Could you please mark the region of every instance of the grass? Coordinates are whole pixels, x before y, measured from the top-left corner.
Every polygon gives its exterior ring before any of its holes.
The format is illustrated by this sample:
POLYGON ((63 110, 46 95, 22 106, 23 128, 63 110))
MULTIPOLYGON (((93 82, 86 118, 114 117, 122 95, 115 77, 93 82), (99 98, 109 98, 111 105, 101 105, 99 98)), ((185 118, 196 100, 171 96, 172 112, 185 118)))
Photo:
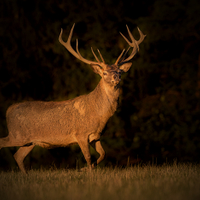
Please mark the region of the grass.
POLYGON ((184 164, 179 165, 175 164, 174 165, 152 166, 142 166, 128 167, 124 169, 118 168, 98 168, 90 172, 80 172, 76 170, 58 170, 60 169, 52 170, 30 170, 27 176, 19 172, 0 172, 0 199, 3 200, 55 200, 67 199, 72 200, 79 200, 84 199, 91 200, 116 200, 121 199, 148 200, 152 199, 165 200, 200 200, 200 165, 184 164))

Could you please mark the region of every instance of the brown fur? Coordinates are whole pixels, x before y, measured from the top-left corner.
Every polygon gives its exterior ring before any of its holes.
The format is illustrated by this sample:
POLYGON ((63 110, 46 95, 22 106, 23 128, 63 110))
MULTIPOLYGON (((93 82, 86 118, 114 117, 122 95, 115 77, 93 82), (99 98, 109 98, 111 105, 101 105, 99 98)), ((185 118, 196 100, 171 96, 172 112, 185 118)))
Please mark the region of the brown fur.
POLYGON ((78 143, 84 155, 89 167, 91 167, 89 148, 89 143, 93 144, 100 156, 97 164, 102 160, 105 154, 99 139, 102 131, 109 118, 113 115, 117 108, 119 93, 119 87, 115 85, 110 86, 110 83, 106 82, 105 79, 101 79, 101 80, 95 89, 91 93, 74 98, 75 99, 59 102, 53 102, 33 101, 20 103, 12 105, 9 107, 6 114, 7 124, 9 135, 5 138, 0 139, 0 147, 20 146, 20 148, 14 156, 21 170, 25 172, 23 161, 27 154, 32 150, 35 145, 38 145, 45 148, 64 147, 70 144, 78 143))
POLYGON ((101 76, 102 78, 96 88, 91 92, 89 94, 80 96, 70 100, 59 102, 53 102, 33 101, 15 104, 9 107, 6 114, 7 125, 9 133, 7 137, 0 139, 0 148, 5 147, 20 146, 14 157, 21 171, 25 172, 23 160, 34 147, 36 144, 44 148, 64 147, 70 144, 78 143, 90 169, 94 167, 91 163, 91 157, 89 149, 89 144, 93 146, 100 155, 96 163, 99 164, 104 159, 105 153, 101 145, 100 140, 101 133, 109 118, 113 115, 117 108, 119 95, 119 85, 121 78, 121 73, 128 71, 132 64, 129 62, 138 50, 138 45, 143 40, 136 41, 132 41, 133 50, 128 59, 122 58, 123 53, 120 55, 115 64, 110 66, 105 63, 101 55, 103 62, 101 63, 93 52, 94 56, 97 58, 98 62, 89 61, 83 58, 78 51, 76 52, 71 48, 70 43, 74 26, 73 25, 67 44, 61 39, 62 30, 58 40, 76 57, 86 63, 91 65, 93 71, 101 76))

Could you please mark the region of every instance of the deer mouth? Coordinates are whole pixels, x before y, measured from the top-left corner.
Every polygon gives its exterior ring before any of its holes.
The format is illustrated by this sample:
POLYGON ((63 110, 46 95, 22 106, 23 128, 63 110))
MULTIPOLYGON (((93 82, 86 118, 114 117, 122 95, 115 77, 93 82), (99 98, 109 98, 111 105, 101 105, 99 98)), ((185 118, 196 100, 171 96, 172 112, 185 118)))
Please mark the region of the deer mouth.
POLYGON ((120 80, 115 81, 117 80, 113 81, 112 82, 112 83, 114 86, 119 85, 120 81, 120 80))

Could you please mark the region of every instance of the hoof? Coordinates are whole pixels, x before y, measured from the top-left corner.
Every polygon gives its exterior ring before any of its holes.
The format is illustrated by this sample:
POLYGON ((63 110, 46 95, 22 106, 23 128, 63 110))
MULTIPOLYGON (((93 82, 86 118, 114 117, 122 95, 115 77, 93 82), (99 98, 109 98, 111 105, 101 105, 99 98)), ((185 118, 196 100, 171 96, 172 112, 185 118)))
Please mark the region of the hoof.
POLYGON ((92 169, 92 167, 84 167, 78 170, 81 172, 91 171, 92 169))

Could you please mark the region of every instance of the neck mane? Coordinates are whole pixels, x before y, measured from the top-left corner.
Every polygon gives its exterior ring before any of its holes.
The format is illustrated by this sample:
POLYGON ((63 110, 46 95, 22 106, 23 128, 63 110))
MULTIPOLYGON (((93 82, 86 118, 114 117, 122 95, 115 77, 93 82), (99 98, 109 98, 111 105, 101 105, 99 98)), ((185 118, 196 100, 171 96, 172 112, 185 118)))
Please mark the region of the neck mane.
POLYGON ((102 101, 103 107, 105 106, 108 113, 109 111, 111 116, 112 116, 116 110, 118 105, 119 93, 119 87, 109 86, 102 78, 99 83, 93 92, 98 93, 96 94, 98 98, 102 98, 101 99, 97 99, 97 101, 102 101))

